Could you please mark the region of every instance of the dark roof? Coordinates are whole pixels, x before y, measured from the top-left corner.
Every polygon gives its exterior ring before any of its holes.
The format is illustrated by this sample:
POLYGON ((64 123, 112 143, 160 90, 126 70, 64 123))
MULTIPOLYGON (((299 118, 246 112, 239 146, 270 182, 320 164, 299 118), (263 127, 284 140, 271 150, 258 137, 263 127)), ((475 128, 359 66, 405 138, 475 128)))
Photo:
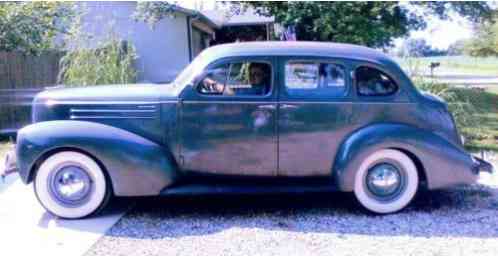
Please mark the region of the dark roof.
POLYGON ((216 56, 251 55, 290 55, 313 56, 325 56, 351 59, 364 60, 384 64, 387 62, 392 63, 394 62, 389 56, 377 50, 363 46, 348 44, 301 41, 262 41, 258 42, 247 42, 224 44, 219 45, 209 48, 207 51, 216 56))

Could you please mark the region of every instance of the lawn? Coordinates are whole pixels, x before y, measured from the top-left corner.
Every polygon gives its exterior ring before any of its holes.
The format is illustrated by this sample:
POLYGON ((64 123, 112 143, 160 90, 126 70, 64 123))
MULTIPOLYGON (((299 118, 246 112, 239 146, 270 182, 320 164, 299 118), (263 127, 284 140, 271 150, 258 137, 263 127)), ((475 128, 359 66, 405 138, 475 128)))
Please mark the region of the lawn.
POLYGON ((491 87, 484 91, 480 91, 469 89, 458 89, 458 94, 462 94, 470 101, 474 104, 478 112, 476 115, 478 115, 480 119, 480 123, 475 125, 475 126, 463 128, 463 130, 472 132, 475 136, 475 138, 470 138, 466 144, 466 148, 474 150, 489 150, 498 151, 498 87, 491 87))
POLYGON ((449 71, 462 74, 483 75, 498 76, 498 57, 488 57, 484 58, 464 56, 442 56, 438 57, 423 57, 401 58, 395 58, 398 63, 406 70, 416 70, 420 71, 427 70, 431 62, 439 62, 440 66, 436 70, 436 75, 438 71, 449 71))

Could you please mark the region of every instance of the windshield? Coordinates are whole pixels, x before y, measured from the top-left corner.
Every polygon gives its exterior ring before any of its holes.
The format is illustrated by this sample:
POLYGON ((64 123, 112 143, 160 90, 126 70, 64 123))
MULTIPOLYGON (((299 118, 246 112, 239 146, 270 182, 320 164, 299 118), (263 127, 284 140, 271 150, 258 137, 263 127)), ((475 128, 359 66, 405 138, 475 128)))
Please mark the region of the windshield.
POLYGON ((206 65, 209 58, 205 58, 207 57, 206 51, 203 51, 179 74, 173 82, 174 87, 183 87, 185 86, 193 80, 194 76, 195 76, 200 73, 201 69, 206 65))

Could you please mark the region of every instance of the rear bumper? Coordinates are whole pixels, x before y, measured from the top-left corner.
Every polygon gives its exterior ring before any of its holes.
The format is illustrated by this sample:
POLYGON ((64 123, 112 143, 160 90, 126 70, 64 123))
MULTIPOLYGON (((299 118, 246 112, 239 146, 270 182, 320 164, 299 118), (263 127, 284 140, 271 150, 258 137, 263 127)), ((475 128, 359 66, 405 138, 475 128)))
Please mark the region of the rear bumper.
POLYGON ((11 174, 15 173, 19 171, 17 165, 17 160, 16 156, 15 151, 11 151, 7 153, 4 160, 4 165, 0 170, 0 176, 2 179, 11 174))
POLYGON ((492 173, 494 172, 494 169, 492 164, 480 158, 473 156, 472 157, 473 161, 472 172, 477 175, 478 174, 481 172, 485 172, 492 173))

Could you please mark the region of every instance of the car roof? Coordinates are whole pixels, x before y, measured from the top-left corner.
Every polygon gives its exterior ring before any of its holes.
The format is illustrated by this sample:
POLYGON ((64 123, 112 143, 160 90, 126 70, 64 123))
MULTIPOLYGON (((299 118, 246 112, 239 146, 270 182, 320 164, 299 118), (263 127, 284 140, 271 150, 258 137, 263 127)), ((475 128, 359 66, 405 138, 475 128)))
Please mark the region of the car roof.
POLYGON ((233 56, 272 56, 283 55, 287 56, 291 55, 302 56, 318 56, 342 58, 367 61, 387 65, 395 63, 389 56, 377 50, 362 46, 349 44, 320 42, 298 41, 263 41, 259 42, 246 42, 222 44, 206 49, 217 58, 233 56))

